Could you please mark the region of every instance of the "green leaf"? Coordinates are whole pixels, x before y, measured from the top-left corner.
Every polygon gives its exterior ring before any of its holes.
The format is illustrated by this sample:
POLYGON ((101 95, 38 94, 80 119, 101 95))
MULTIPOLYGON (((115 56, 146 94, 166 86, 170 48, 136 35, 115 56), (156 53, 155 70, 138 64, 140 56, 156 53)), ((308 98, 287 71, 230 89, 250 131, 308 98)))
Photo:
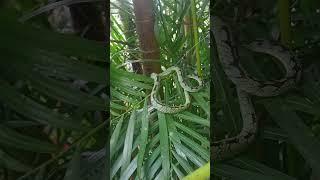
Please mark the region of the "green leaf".
POLYGON ((158 112, 159 127, 160 139, 161 158, 162 166, 163 173, 164 179, 169 179, 170 169, 170 159, 169 155, 170 151, 169 146, 169 139, 167 125, 168 127, 165 114, 158 112))
POLYGON ((25 172, 31 170, 31 167, 24 164, 17 160, 13 158, 9 155, 3 151, 1 149, 0 152, 0 164, 9 169, 19 172, 25 172))
POLYGON ((22 95, 16 91, 16 89, 11 86, 6 82, 0 79, 0 91, 3 93, 0 93, 0 101, 5 102, 10 108, 19 113, 27 117, 37 121, 44 124, 48 124, 55 127, 67 128, 69 129, 82 130, 84 129, 79 122, 77 122, 60 114, 54 112, 48 108, 44 106, 39 104, 33 100, 29 98, 22 95))
MULTIPOLYGON (((193 140, 186 136, 181 133, 180 133, 176 134, 176 135, 181 138, 179 139, 191 148, 189 149, 191 149, 198 154, 204 159, 208 161, 210 160, 210 150, 208 147, 207 149, 203 147, 199 144, 194 142, 193 140)), ((175 137, 175 135, 171 135, 174 137, 175 137)))
POLYGON ((176 127, 177 127, 194 138, 201 142, 202 144, 203 145, 207 147, 209 147, 210 142, 209 141, 206 137, 204 137, 200 134, 194 130, 178 122, 175 122, 176 127))
POLYGON ((192 93, 193 98, 195 99, 198 104, 204 111, 209 117, 210 113, 210 106, 209 101, 208 101, 201 96, 200 94, 196 93, 192 93))
POLYGON ((120 180, 126 180, 130 178, 133 174, 135 171, 137 167, 137 157, 135 157, 127 167, 122 174, 120 178, 120 180))
POLYGON ((65 175, 64 180, 78 180, 82 179, 81 174, 80 166, 81 164, 81 153, 79 148, 77 148, 70 163, 65 175))
MULTIPOLYGON (((173 116, 167 115, 168 123, 169 137, 171 138, 175 138, 176 140, 177 141, 172 141, 174 147, 177 142, 180 143, 181 143, 181 140, 179 136, 176 136, 180 133, 177 131, 177 127, 176 129, 174 121, 172 117, 173 116)), ((186 159, 186 157, 184 153, 179 150, 179 149, 175 147, 178 154, 185 159, 186 159)))
MULTIPOLYGON (((33 73, 29 73, 30 77, 30 78, 27 79, 30 80, 33 87, 43 93, 60 101, 77 106, 83 106, 88 110, 105 110, 106 106, 106 102, 102 99, 95 96, 91 96, 85 93, 84 93, 77 89, 73 88, 66 84, 44 76, 33 73)), ((24 76, 27 77, 29 76, 24 76)))
POLYGON ((143 173, 143 164, 146 150, 148 134, 149 126, 149 120, 147 99, 146 98, 144 105, 144 110, 143 108, 141 131, 139 147, 138 160, 138 164, 137 168, 138 172, 138 178, 141 178, 143 173))
POLYGON ((203 125, 207 127, 210 127, 210 121, 199 116, 187 111, 184 111, 184 112, 176 114, 174 116, 188 121, 193 122, 197 124, 203 125))
POLYGON ((295 96, 290 96, 285 99, 285 102, 288 107, 289 108, 293 110, 297 110, 303 112, 313 115, 315 115, 319 116, 320 114, 319 109, 319 105, 315 105, 311 102, 306 99, 306 98, 295 96))
POLYGON ((172 153, 176 160, 177 160, 184 170, 185 171, 189 174, 190 173, 194 170, 193 169, 188 162, 188 161, 176 153, 174 152, 172 152, 172 153))
POLYGON ((265 139, 269 139, 277 141, 288 141, 288 136, 283 130, 279 128, 269 127, 265 127, 263 130, 262 137, 265 139))
POLYGON ((136 119, 136 113, 134 110, 131 114, 128 125, 127 129, 126 136, 123 149, 123 155, 122 160, 121 173, 125 173, 124 172, 128 167, 131 161, 133 142, 134 131, 134 127, 136 119))
POLYGON ((21 24, 16 21, 16 16, 12 13, 2 8, 0 12, 1 32, 7 35, 2 37, 4 43, 0 45, 0 49, 7 48, 14 49, 18 51, 28 51, 32 48, 33 49, 44 49, 55 52, 59 52, 66 55, 72 56, 76 53, 78 57, 84 58, 88 60, 95 61, 106 62, 105 55, 105 47, 103 43, 99 43, 94 41, 85 40, 85 39, 69 35, 55 33, 51 31, 43 29, 35 28, 28 24, 21 24), (16 48, 17 44, 23 44, 25 48, 16 48), (23 29, 23 31, 20 30, 23 29))
POLYGON ((243 180, 272 180, 281 180, 283 179, 278 179, 270 175, 267 175, 250 171, 242 169, 243 168, 237 168, 229 165, 221 164, 216 164, 214 167, 215 174, 220 176, 227 177, 232 179, 243 180))
POLYGON ((230 163, 231 163, 234 165, 244 169, 244 168, 250 170, 255 171, 262 174, 273 176, 274 179, 289 180, 295 180, 295 178, 289 176, 281 172, 269 167, 265 166, 265 165, 255 161, 245 158, 238 158, 236 159, 231 161, 230 163))
POLYGON ((114 149, 115 151, 115 147, 118 142, 119 142, 119 138, 120 132, 122 126, 123 120, 123 116, 121 116, 121 117, 116 126, 116 127, 112 133, 110 140, 110 159, 112 158, 115 152, 114 149))
POLYGON ((320 172, 320 157, 317 155, 320 151, 320 144, 319 140, 314 137, 310 132, 312 132, 303 122, 296 113, 290 110, 284 103, 282 99, 277 99, 270 102, 266 102, 265 105, 268 111, 277 123, 288 135, 290 141, 297 149, 305 159, 311 166, 313 170, 313 172, 318 173, 320 172))
MULTIPOLYGON (((196 166, 200 167, 204 165, 206 163, 204 159, 199 156, 194 152, 192 151, 188 148, 182 144, 177 143, 176 145, 177 147, 178 148, 186 155, 189 160, 193 162, 196 166)), ((176 139, 171 139, 174 140, 176 139)))
POLYGON ((134 104, 137 102, 136 99, 133 98, 133 97, 125 95, 121 93, 117 90, 113 88, 111 88, 111 97, 116 98, 122 101, 127 102, 134 104))
MULTIPOLYGON (((155 179, 154 176, 155 176, 157 171, 160 169, 162 162, 161 156, 153 163, 148 172, 148 179, 155 179)), ((165 179, 169 177, 167 176, 162 177, 165 179)))
POLYGON ((57 151, 58 149, 55 145, 27 136, 21 134, 9 128, 2 125, 0 125, 0 144, 16 148, 34 152, 47 153, 52 153, 57 151))

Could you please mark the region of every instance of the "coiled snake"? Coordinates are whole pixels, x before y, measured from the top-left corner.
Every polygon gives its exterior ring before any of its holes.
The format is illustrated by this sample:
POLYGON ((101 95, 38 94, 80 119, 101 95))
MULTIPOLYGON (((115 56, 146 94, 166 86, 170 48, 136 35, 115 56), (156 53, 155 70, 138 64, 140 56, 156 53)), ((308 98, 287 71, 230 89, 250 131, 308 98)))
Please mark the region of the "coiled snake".
POLYGON ((211 17, 211 24, 217 52, 218 53, 218 57, 227 76, 236 86, 243 123, 242 129, 239 134, 234 137, 224 139, 213 142, 211 146, 211 155, 214 161, 226 159, 231 157, 242 151, 253 141, 257 131, 257 121, 253 105, 250 98, 250 95, 265 97, 276 96, 286 91, 294 85, 300 77, 301 67, 294 56, 287 50, 281 46, 266 40, 258 40, 244 46, 248 49, 255 52, 267 54, 272 56, 282 63, 286 71, 286 75, 281 79, 269 81, 262 81, 252 77, 241 67, 237 49, 234 44, 233 38, 229 26, 218 17, 211 17))
POLYGON ((151 94, 151 103, 152 107, 163 113, 177 113, 184 110, 188 107, 190 103, 190 99, 189 92, 195 92, 199 91, 202 86, 202 82, 197 76, 189 75, 187 76, 188 78, 196 80, 198 82, 198 86, 196 88, 192 88, 189 86, 184 82, 180 68, 176 67, 177 66, 173 66, 158 74, 154 73, 151 74, 151 78, 153 78, 154 82, 153 88, 151 94), (157 97, 158 96, 158 92, 160 88, 160 81, 161 77, 163 77, 167 76, 173 72, 176 72, 178 79, 178 81, 184 92, 185 99, 185 103, 183 105, 177 106, 173 106, 171 107, 164 104, 159 101, 157 97))

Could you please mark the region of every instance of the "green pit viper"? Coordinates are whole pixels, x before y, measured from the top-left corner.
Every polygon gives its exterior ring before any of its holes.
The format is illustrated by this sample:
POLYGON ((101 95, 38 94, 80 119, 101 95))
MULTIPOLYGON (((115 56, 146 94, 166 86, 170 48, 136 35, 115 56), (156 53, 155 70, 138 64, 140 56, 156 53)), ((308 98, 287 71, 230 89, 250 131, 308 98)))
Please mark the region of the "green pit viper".
POLYGON ((254 139, 257 133, 257 120, 252 102, 251 103, 250 95, 265 97, 269 97, 276 96, 292 88, 300 78, 301 70, 301 66, 296 57, 285 48, 273 42, 265 40, 257 40, 243 46, 246 48, 254 52, 267 54, 272 56, 282 63, 286 71, 285 77, 277 80, 262 81, 250 76, 241 66, 237 48, 234 42, 230 28, 227 24, 223 22, 221 18, 215 16, 211 18, 211 29, 217 52, 218 58, 221 63, 225 73, 230 80, 235 84, 237 92, 243 124, 242 129, 238 135, 220 140, 211 142, 211 159, 214 161, 220 161, 231 157, 243 151, 254 139))

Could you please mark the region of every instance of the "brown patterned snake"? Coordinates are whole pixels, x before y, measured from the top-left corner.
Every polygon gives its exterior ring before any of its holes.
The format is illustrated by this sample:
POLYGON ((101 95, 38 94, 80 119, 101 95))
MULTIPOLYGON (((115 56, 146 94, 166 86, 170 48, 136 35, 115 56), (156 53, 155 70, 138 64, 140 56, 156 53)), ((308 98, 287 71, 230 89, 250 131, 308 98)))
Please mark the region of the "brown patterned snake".
POLYGON ((202 86, 202 82, 200 78, 196 76, 190 75, 187 76, 187 78, 196 80, 198 84, 197 88, 193 88, 189 86, 184 82, 180 68, 176 67, 177 66, 173 66, 158 74, 154 73, 151 74, 151 79, 152 77, 154 81, 154 85, 151 94, 151 103, 154 108, 164 113, 169 113, 174 114, 172 113, 177 113, 186 109, 190 104, 190 99, 189 92, 196 92, 200 90, 202 86), (173 72, 177 73, 178 81, 184 92, 185 99, 185 103, 183 105, 175 106, 168 106, 160 102, 157 97, 158 96, 158 92, 160 88, 160 78, 163 77, 167 76, 173 72))
POLYGON ((301 67, 294 56, 292 56, 288 50, 281 46, 266 40, 258 40, 244 46, 248 49, 254 52, 267 54, 272 56, 282 63, 286 71, 285 77, 277 80, 262 81, 250 76, 241 66, 237 48, 234 44, 233 38, 229 26, 218 17, 211 17, 211 24, 217 52, 218 53, 218 57, 227 76, 236 86, 243 123, 242 129, 239 134, 233 137, 215 141, 211 145, 212 150, 211 155, 214 161, 224 160, 224 159, 229 158, 237 154, 246 149, 246 148, 254 139, 257 132, 257 121, 253 105, 251 101, 250 95, 265 97, 277 96, 291 88, 300 79, 301 67))

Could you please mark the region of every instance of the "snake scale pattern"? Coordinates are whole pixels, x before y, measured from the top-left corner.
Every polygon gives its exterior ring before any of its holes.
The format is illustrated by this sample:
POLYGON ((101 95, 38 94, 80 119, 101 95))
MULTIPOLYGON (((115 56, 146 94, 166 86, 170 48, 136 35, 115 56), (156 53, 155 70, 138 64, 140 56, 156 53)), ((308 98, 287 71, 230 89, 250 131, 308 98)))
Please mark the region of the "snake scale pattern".
POLYGON ((274 57, 281 62, 286 71, 285 77, 277 80, 267 81, 262 81, 250 76, 241 66, 237 48, 234 42, 230 28, 227 24, 223 22, 221 18, 215 16, 211 18, 211 29, 215 43, 219 59, 226 75, 236 86, 243 123, 242 129, 239 134, 233 137, 212 142, 211 147, 211 156, 214 161, 220 161, 231 157, 245 150, 249 144, 253 141, 257 132, 257 121, 253 105, 251 101, 250 95, 265 97, 277 96, 293 87, 300 78, 301 70, 301 66, 296 57, 290 53, 287 49, 273 42, 265 40, 255 40, 244 47, 254 52, 267 54, 274 57))
POLYGON ((196 92, 200 90, 202 86, 202 81, 197 76, 189 75, 187 76, 188 78, 196 80, 198 82, 198 86, 196 88, 192 88, 189 86, 184 82, 180 68, 176 67, 177 66, 173 66, 158 74, 154 73, 151 74, 151 78, 153 78, 154 82, 153 88, 151 94, 151 105, 156 109, 161 112, 166 113, 177 113, 184 110, 188 107, 190 103, 190 99, 189 92, 196 92), (175 106, 168 106, 164 104, 157 98, 159 94, 158 94, 160 87, 160 83, 161 77, 164 77, 169 75, 173 72, 177 73, 178 81, 184 92, 185 99, 185 103, 183 105, 175 106))

